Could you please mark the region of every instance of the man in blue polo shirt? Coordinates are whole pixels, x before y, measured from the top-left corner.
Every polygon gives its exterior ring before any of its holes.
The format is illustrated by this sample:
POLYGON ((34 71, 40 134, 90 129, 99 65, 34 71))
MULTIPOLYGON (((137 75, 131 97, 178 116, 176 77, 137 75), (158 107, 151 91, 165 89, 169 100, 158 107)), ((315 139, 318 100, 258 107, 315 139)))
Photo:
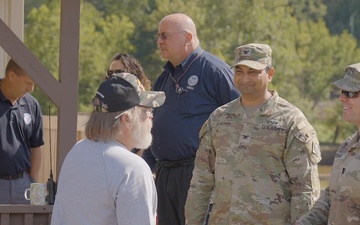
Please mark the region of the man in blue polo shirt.
POLYGON ((177 13, 166 16, 160 22, 156 38, 162 57, 168 60, 164 67, 164 71, 154 83, 154 91, 164 91, 166 95, 165 103, 154 111, 153 140, 151 151, 147 150, 144 153, 144 159, 151 163, 148 156, 152 152, 157 161, 156 178, 156 183, 158 194, 158 225, 185 225, 184 208, 194 165, 194 160, 199 143, 199 130, 211 112, 220 106, 238 97, 239 94, 233 83, 233 73, 229 65, 200 47, 194 22, 186 15, 177 13))
POLYGON ((35 85, 31 78, 19 67, 13 59, 10 59, 6 67, 5 76, 0 82, 0 134, 1 138, 0 143, 0 204, 29 204, 29 201, 24 198, 24 190, 29 187, 31 183, 37 180, 41 162, 42 155, 43 135, 42 114, 38 101, 28 93, 33 91, 35 85))

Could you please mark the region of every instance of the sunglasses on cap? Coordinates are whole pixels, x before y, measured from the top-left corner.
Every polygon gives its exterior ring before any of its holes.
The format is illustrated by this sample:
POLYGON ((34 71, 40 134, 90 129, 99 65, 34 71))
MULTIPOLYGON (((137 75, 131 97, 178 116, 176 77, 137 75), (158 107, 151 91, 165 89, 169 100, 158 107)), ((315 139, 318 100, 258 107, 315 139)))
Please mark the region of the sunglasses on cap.
POLYGON ((94 98, 93 98, 92 102, 93 108, 93 112, 98 112, 107 113, 108 111, 106 106, 101 103, 103 102, 99 101, 100 100, 96 97, 94 98))
POLYGON ((116 69, 118 70, 107 70, 106 73, 106 78, 110 78, 112 75, 120 73, 124 73, 125 71, 121 69, 116 69))
POLYGON ((346 98, 357 98, 359 95, 360 91, 355 92, 351 92, 342 90, 341 93, 345 95, 346 98))

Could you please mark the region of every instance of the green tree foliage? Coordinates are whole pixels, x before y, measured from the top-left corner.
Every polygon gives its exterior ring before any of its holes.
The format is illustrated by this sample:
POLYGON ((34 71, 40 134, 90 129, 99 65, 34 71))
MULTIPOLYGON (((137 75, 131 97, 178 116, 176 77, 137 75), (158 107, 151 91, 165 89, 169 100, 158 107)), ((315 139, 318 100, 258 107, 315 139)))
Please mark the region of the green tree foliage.
POLYGON ((327 5, 327 14, 325 18, 329 29, 332 34, 339 34, 346 30, 354 36, 359 40, 360 40, 360 0, 324 0, 327 5))
MULTIPOLYGON (((59 36, 60 28, 59 21, 60 11, 55 2, 51 0, 47 5, 43 4, 38 7, 34 7, 28 10, 29 12, 26 16, 25 29, 24 42, 27 46, 51 73, 56 77, 58 77, 59 60, 59 42, 60 44, 59 36)), ((50 100, 37 86, 32 94, 38 99, 44 114, 49 112, 49 105, 51 109, 51 113, 58 111, 50 100)))
POLYGON ((54 6, 50 5, 50 6, 43 5, 38 8, 33 8, 27 16, 27 22, 25 25, 25 34, 24 42, 35 54, 48 69, 52 74, 58 74, 59 60, 59 36, 60 26, 59 22, 60 10, 54 6))
POLYGON ((335 36, 331 36, 323 20, 317 23, 310 21, 309 22, 300 24, 300 31, 298 37, 298 50, 303 67, 301 76, 298 76, 299 87, 303 97, 314 100, 313 101, 312 109, 321 101, 328 98, 329 94, 329 84, 335 80, 337 73, 343 69, 345 65, 349 64, 356 56, 356 40, 346 33, 335 36))
POLYGON ((121 18, 114 14, 103 17, 99 11, 89 3, 84 2, 82 5, 80 29, 80 50, 79 91, 79 98, 80 110, 83 111, 90 108, 92 98, 94 95, 98 86, 105 76, 105 71, 107 68, 110 60, 116 52, 122 51, 129 52, 134 48, 129 41, 133 33, 134 27, 127 16, 121 18))
MULTIPOLYGON (((161 54, 154 54, 157 50, 157 45, 152 36, 157 32, 157 26, 158 20, 151 16, 151 12, 156 11, 155 0, 123 0, 120 5, 119 0, 87 0, 94 4, 99 9, 103 9, 102 12, 104 16, 111 15, 116 15, 120 17, 125 17, 130 18, 130 20, 135 26, 134 32, 129 40, 131 44, 135 47, 129 50, 125 49, 119 49, 119 52, 131 54, 137 58, 142 65, 147 76, 153 81, 154 81, 161 71, 163 62, 159 55, 161 54)), ((119 41, 124 41, 123 39, 119 39, 119 41)))
POLYGON ((296 17, 299 21, 304 21, 308 20, 317 21, 322 19, 326 14, 327 7, 326 6, 323 2, 323 0, 300 0, 302 1, 296 0, 289 0, 289 5, 294 9, 292 15, 296 17))
MULTIPOLYGON (((119 51, 129 52, 133 50, 134 46, 129 42, 135 28, 128 17, 121 18, 116 15, 109 15, 104 17, 93 5, 83 1, 81 7, 80 32, 80 51, 79 80, 79 111, 87 111, 91 110, 91 102, 97 88, 104 77, 108 63, 114 54, 119 51)), ((37 8, 32 8, 26 18, 25 35, 25 43, 57 79, 59 76, 59 48, 60 26, 60 1, 51 0, 37 8)), ((39 101, 44 112, 48 111, 47 106, 51 104, 46 96, 37 88, 33 94, 39 101)))

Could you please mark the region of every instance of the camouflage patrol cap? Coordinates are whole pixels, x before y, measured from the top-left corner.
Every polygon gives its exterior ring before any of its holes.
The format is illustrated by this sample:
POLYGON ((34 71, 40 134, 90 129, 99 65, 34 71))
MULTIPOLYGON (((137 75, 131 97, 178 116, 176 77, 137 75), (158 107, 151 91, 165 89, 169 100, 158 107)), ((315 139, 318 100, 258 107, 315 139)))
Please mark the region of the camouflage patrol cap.
POLYGON ((333 85, 338 88, 345 91, 354 92, 360 91, 360 63, 356 63, 358 64, 353 64, 346 67, 345 72, 345 74, 343 78, 332 83, 332 85, 333 85))
POLYGON ((160 106, 164 103, 165 99, 165 93, 160 91, 146 91, 141 83, 136 76, 129 73, 119 73, 112 76, 108 79, 102 82, 98 89, 93 101, 94 106, 101 106, 101 112, 117 112, 124 111, 138 105, 151 108, 155 108, 160 106))
POLYGON ((240 46, 235 49, 235 63, 232 67, 239 65, 245 65, 254 69, 261 70, 265 69, 267 66, 271 66, 272 64, 272 57, 271 59, 272 50, 270 46, 266 44, 250 43, 252 44, 247 44, 240 46))

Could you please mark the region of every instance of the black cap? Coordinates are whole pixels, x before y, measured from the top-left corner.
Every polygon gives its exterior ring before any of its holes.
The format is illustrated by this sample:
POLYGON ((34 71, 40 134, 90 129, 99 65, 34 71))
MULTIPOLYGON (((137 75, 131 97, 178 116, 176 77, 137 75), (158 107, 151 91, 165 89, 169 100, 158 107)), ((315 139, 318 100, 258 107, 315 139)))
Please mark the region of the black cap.
POLYGON ((161 106, 165 100, 165 93, 158 91, 145 91, 141 83, 136 76, 129 73, 119 73, 102 82, 98 89, 93 101, 94 106, 99 106, 102 108, 97 110, 103 112, 119 112, 127 110, 135 106, 139 105, 153 108, 161 106))

